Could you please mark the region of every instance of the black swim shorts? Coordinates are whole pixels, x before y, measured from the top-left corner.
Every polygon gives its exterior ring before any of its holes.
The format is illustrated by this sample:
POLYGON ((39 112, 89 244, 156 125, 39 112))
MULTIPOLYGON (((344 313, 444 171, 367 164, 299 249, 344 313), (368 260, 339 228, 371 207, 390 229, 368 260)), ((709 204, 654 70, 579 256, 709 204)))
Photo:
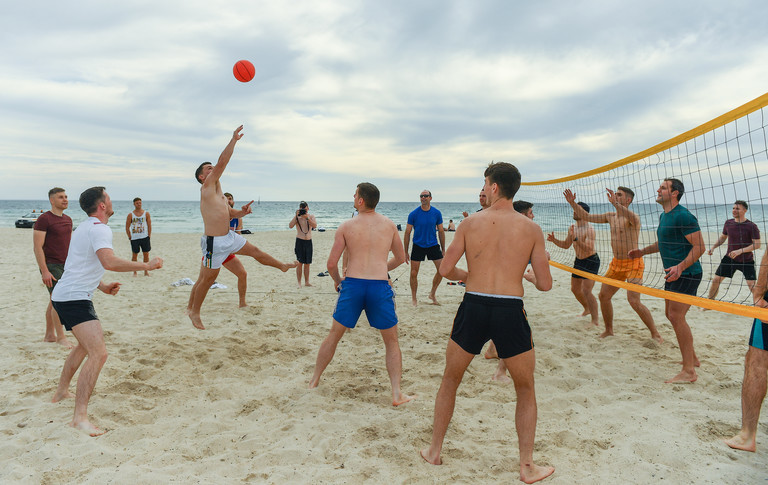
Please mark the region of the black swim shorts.
POLYGON ((492 340, 496 347, 499 357, 503 359, 521 354, 534 348, 531 329, 528 323, 522 299, 488 296, 465 293, 464 298, 457 311, 451 335, 451 339, 467 352, 478 356, 487 340, 492 340))
POLYGON ((312 262, 313 248, 312 239, 307 240, 296 238, 295 247, 295 254, 298 261, 302 264, 311 264, 312 262))
POLYGON ((695 296, 702 279, 702 273, 690 275, 682 275, 676 280, 672 282, 665 282, 665 290, 668 291, 695 296))
POLYGON ((65 265, 60 263, 47 263, 46 265, 49 272, 52 274, 53 278, 51 287, 46 287, 50 295, 63 274, 65 265))
MULTIPOLYGON (((575 258, 574 265, 574 269, 580 270, 586 272, 593 274, 598 274, 600 266, 600 259, 596 252, 595 254, 583 259, 575 258)), ((575 279, 586 279, 583 277, 572 273, 571 277, 575 279)))
POLYGON ((150 237, 146 237, 139 239, 131 240, 132 253, 137 254, 141 251, 148 254, 151 250, 150 237))
POLYGON ((718 277, 719 276, 731 279, 737 270, 743 273, 745 280, 753 281, 757 279, 755 265, 754 261, 746 262, 738 262, 727 256, 722 258, 722 259, 715 273, 718 277))
POLYGON ((52 304, 58 315, 61 322, 67 330, 71 331, 73 327, 81 323, 93 320, 99 320, 96 314, 91 300, 75 300, 62 302, 53 301, 52 304))
POLYGON ((439 245, 435 245, 428 248, 423 248, 415 244, 414 243, 411 253, 410 259, 413 261, 424 261, 425 259, 434 260, 439 260, 443 258, 443 254, 439 245))

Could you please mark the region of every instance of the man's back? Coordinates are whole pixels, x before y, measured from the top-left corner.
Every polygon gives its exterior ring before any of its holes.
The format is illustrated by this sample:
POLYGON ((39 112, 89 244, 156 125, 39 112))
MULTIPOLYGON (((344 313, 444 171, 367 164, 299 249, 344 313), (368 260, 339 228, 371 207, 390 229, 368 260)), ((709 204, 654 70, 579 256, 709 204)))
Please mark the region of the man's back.
POLYGON ((375 212, 361 212, 358 216, 346 221, 338 229, 342 232, 349 257, 346 276, 355 278, 381 280, 387 280, 387 264, 389 253, 395 241, 399 242, 399 237, 394 223, 386 217, 375 212))
POLYGON ((548 274, 548 268, 543 235, 539 226, 513 209, 510 200, 510 204, 497 204, 468 218, 459 226, 456 237, 464 239, 464 250, 468 271, 466 290, 472 292, 500 295, 523 296, 522 278, 529 261, 534 265, 534 271, 545 267, 548 274))

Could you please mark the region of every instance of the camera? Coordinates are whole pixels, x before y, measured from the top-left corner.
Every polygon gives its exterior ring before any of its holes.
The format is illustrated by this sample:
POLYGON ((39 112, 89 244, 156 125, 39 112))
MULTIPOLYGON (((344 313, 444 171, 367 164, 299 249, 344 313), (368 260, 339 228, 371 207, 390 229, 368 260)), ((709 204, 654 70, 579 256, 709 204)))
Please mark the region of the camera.
POLYGON ((302 201, 299 205, 299 209, 297 213, 297 216, 302 216, 306 214, 307 214, 308 209, 308 205, 306 202, 302 201))
POLYGON ((300 208, 298 211, 297 215, 300 216, 302 216, 306 214, 307 213, 307 209, 305 208, 300 208))

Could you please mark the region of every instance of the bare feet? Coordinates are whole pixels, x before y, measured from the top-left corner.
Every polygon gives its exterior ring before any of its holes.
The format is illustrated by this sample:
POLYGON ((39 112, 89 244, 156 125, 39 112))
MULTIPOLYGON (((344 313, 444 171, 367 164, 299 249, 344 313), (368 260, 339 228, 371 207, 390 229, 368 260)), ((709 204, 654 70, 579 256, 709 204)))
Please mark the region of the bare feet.
POLYGON ((144 277, 145 276, 149 277, 150 275, 151 274, 147 271, 145 271, 144 273, 144 277))
POLYGON ((694 383, 697 379, 697 375, 695 371, 688 372, 686 371, 681 371, 679 374, 672 378, 665 381, 665 383, 694 383))
POLYGON ((497 368, 497 370, 493 375, 491 379, 492 381, 496 381, 502 383, 508 383, 512 381, 511 377, 508 376, 505 368, 501 373, 497 368))
POLYGON ((520 471, 520 480, 528 484, 531 484, 544 479, 553 474, 555 470, 554 467, 548 466, 541 466, 532 463, 528 464, 521 464, 520 471))
POLYGON ((755 435, 750 438, 743 437, 743 432, 740 433, 729 439, 723 440, 729 447, 740 450, 752 452, 756 452, 756 444, 755 435))
POLYGON ((312 287, 313 285, 308 282, 307 283, 306 281, 304 286, 308 287, 312 287))
POLYGON ((429 448, 425 448, 420 451, 420 457, 428 463, 434 465, 442 465, 441 459, 439 455, 435 456, 431 456, 429 448))
POLYGON ((106 431, 100 429, 93 425, 87 420, 77 423, 71 421, 70 426, 74 428, 82 431, 88 434, 93 437, 103 435, 106 431))
POLYGON ((199 313, 194 315, 191 311, 187 313, 189 317, 192 322, 194 327, 200 329, 205 329, 205 328, 201 320, 199 313))
POLYGON ((66 337, 63 337, 55 342, 59 343, 58 344, 69 350, 73 349, 76 345, 69 341, 66 337))
POLYGON ((437 300, 435 295, 430 295, 429 298, 432 302, 432 305, 435 305, 440 306, 440 304, 437 300))
POLYGON ((586 316, 590 315, 590 313, 588 309, 584 309, 584 310, 579 316, 583 317, 586 316))
POLYGON ((316 388, 319 384, 319 376, 317 377, 313 376, 310 381, 309 384, 309 388, 312 389, 316 388))
POLYGON ((416 298, 414 296, 412 299, 412 304, 415 308, 416 307, 418 303, 416 298))
POLYGON ((392 405, 396 407, 402 404, 412 401, 416 397, 415 395, 411 396, 407 395, 403 393, 400 393, 398 398, 393 398, 393 400, 392 405))
POLYGON ((137 272, 133 272, 133 277, 137 277, 137 272))
POLYGON ((56 338, 55 334, 51 335, 50 336, 46 334, 43 341, 45 342, 54 343, 52 342, 57 342, 57 338, 56 338))
POLYGON ((239 304, 239 308, 243 308, 248 307, 248 304, 245 302, 240 302, 239 304))
POLYGON ((55 403, 67 398, 72 398, 74 397, 68 390, 60 394, 58 390, 54 395, 51 401, 53 403, 55 403))
POLYGON ((610 336, 614 336, 614 334, 612 330, 606 330, 598 337, 600 338, 604 338, 610 336))
MULTIPOLYGON (((656 341, 660 344, 664 341, 660 334, 657 333, 656 335, 652 335, 652 339, 656 341)), ((697 365, 698 367, 698 364, 697 365)))

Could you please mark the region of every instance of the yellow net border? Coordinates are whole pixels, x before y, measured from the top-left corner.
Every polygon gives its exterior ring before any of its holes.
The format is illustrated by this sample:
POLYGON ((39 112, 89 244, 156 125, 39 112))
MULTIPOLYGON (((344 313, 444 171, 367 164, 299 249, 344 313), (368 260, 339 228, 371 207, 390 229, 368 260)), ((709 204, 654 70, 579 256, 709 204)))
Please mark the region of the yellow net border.
POLYGON ((675 137, 633 155, 601 167, 570 176, 544 181, 524 182, 520 185, 527 186, 546 185, 571 181, 605 172, 634 162, 681 144, 698 136, 702 135, 751 113, 768 105, 768 92, 759 97, 735 109, 697 127, 675 137))

